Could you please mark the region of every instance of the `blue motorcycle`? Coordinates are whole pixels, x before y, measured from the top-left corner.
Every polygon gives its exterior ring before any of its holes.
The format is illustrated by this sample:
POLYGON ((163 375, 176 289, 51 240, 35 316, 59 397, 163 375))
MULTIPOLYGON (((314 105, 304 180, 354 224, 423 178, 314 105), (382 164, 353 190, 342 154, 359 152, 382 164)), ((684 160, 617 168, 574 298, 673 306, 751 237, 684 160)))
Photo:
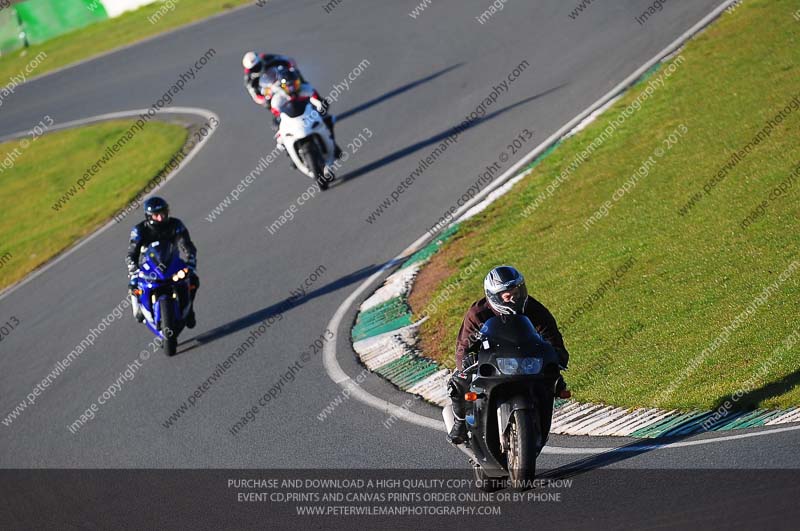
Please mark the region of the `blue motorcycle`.
POLYGON ((191 268, 181 259, 180 254, 174 245, 168 242, 154 242, 142 250, 139 271, 136 280, 137 286, 132 292, 138 299, 145 324, 160 339, 167 356, 173 356, 176 352, 178 336, 185 326, 187 318, 192 309, 192 293, 197 287, 190 282, 195 277, 191 268))

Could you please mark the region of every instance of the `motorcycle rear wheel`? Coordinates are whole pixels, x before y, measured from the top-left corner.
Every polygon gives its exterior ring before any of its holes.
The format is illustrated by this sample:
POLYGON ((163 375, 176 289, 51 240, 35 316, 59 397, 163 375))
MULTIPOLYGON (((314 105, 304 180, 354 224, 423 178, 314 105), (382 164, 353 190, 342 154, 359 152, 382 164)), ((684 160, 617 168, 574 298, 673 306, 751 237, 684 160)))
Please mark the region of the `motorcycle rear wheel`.
POLYGON ((167 356, 174 356, 177 348, 177 338, 176 319, 174 313, 174 306, 171 300, 165 298, 159 299, 161 323, 161 331, 165 338, 162 345, 167 356))
POLYGON ((508 480, 504 478, 491 478, 486 475, 484 470, 480 467, 476 466, 473 470, 477 488, 485 492, 492 493, 505 488, 508 480))

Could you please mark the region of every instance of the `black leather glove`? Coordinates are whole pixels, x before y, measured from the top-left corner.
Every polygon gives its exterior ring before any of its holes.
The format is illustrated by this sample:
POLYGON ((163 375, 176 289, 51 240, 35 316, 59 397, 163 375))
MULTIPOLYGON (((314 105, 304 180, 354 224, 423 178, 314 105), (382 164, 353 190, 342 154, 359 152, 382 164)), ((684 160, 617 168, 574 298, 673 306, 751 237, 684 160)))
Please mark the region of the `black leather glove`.
POLYGON ((461 399, 464 393, 468 390, 469 382, 466 374, 455 370, 451 375, 447 382, 447 391, 449 397, 454 398, 461 399))
POLYGON ((467 351, 464 355, 462 361, 462 367, 466 368, 470 367, 475 364, 477 360, 476 353, 471 351, 467 351))

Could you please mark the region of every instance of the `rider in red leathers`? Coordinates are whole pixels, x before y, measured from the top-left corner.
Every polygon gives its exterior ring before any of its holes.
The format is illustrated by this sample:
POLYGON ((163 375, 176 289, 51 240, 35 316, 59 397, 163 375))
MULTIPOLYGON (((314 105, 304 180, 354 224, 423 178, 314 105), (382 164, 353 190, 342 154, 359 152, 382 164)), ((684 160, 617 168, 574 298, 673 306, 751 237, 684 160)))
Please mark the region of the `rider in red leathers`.
POLYGON ((287 68, 283 66, 278 66, 269 69, 261 76, 260 89, 262 94, 268 103, 267 107, 273 113, 273 126, 277 131, 280 121, 280 117, 284 106, 293 101, 309 101, 314 107, 328 128, 334 140, 336 158, 341 157, 341 150, 335 141, 334 124, 333 118, 328 112, 328 104, 309 83, 303 81, 298 72, 293 68, 287 68))

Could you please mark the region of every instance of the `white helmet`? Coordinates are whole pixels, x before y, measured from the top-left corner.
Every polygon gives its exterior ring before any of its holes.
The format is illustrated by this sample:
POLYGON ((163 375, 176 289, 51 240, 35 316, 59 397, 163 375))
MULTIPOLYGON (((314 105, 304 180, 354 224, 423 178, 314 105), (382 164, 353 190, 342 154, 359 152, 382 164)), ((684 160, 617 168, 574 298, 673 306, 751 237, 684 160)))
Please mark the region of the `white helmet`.
POLYGON ((246 53, 243 57, 242 62, 243 67, 247 70, 251 70, 254 67, 260 63, 260 59, 256 53, 252 51, 246 53))

